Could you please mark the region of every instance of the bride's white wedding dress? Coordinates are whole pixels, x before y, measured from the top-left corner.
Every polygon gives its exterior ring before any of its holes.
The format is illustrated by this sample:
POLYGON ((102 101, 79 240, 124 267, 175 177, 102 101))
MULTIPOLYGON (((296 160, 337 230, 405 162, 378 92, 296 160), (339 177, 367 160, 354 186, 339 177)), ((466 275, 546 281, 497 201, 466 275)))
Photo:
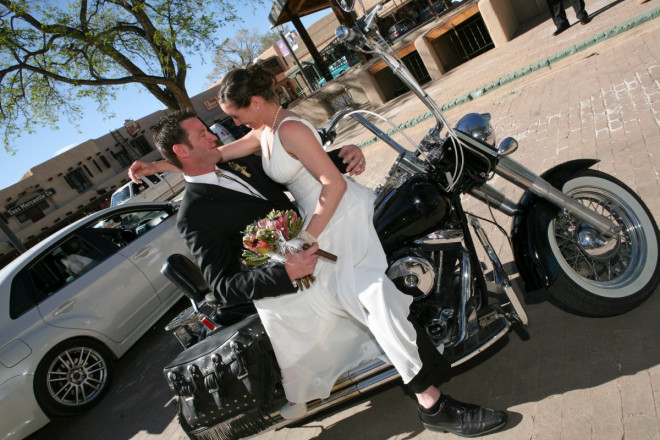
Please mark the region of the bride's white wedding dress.
MULTIPOLYGON (((319 247, 338 256, 337 263, 320 259, 314 272, 316 280, 310 288, 293 294, 254 301, 272 342, 283 377, 283 385, 289 401, 302 403, 318 398, 327 398, 334 383, 341 374, 367 360, 385 355, 395 366, 406 383, 420 370, 421 364, 415 343, 416 334, 412 325, 407 319, 412 298, 397 291, 393 283, 385 276, 386 258, 373 225, 373 191, 345 176, 348 184, 346 192, 329 223, 318 238, 319 247)), ((273 180, 285 184, 296 200, 301 215, 308 221, 315 209, 321 192, 321 184, 294 158, 284 151, 276 131, 271 152, 262 136, 262 158, 264 170, 273 180)), ((303 122, 319 138, 313 126, 300 118, 289 117, 284 119, 303 122)))

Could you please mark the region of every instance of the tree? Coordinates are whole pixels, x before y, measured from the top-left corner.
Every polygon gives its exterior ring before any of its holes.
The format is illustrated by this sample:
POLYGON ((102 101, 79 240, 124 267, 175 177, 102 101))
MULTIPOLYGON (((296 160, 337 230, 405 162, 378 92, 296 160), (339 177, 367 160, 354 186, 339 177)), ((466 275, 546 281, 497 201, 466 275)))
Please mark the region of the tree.
POLYGON ((214 65, 214 71, 207 77, 211 81, 215 81, 223 76, 232 69, 239 67, 244 67, 254 60, 258 56, 266 50, 276 44, 280 37, 277 32, 272 31, 262 34, 256 29, 249 31, 245 29, 240 29, 234 37, 225 39, 215 50, 214 65))
POLYGON ((23 132, 33 133, 36 126, 56 126, 62 115, 75 122, 81 112, 79 102, 87 97, 96 100, 101 112, 105 111, 118 86, 134 83, 139 84, 170 109, 193 108, 185 86, 187 67, 184 53, 213 50, 212 37, 220 26, 239 19, 232 2, 228 0, 0 0, 0 123, 6 150, 10 152, 12 143, 23 132))

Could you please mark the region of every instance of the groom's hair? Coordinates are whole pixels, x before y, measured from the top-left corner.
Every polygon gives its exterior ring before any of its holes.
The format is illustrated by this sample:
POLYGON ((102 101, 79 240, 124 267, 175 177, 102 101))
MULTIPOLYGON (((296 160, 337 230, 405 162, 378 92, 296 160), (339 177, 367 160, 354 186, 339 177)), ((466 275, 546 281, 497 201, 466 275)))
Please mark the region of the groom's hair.
POLYGON ((181 126, 182 121, 193 118, 197 118, 197 116, 192 110, 177 110, 170 114, 161 118, 157 124, 153 128, 153 140, 158 150, 165 159, 179 168, 182 168, 181 162, 173 151, 174 144, 184 144, 189 145, 188 134, 181 126))

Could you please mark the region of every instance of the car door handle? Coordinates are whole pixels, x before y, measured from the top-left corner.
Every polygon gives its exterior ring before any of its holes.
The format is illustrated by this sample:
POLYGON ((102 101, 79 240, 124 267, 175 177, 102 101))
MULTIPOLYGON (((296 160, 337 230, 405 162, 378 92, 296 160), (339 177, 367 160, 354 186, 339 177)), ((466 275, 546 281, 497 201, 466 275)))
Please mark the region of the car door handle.
POLYGON ((66 301, 59 306, 54 312, 53 315, 56 316, 66 313, 72 310, 76 302, 75 298, 70 300, 66 301))
POLYGON ((139 259, 144 257, 151 253, 152 248, 151 246, 147 246, 145 247, 134 254, 133 257, 135 259, 139 259))

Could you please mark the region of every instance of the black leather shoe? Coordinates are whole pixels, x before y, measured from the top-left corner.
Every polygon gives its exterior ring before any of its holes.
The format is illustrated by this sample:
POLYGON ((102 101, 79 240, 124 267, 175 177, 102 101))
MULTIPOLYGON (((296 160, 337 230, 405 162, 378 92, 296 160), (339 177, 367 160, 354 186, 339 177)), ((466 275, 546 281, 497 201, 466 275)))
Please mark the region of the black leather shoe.
POLYGON ((558 26, 555 32, 553 32, 553 36, 557 36, 558 35, 569 28, 571 26, 567 24, 565 24, 558 26))
POLYGON ((580 22, 583 26, 584 25, 588 24, 591 20, 590 17, 587 16, 582 18, 581 17, 580 22))
POLYGON ((440 398, 440 405, 438 411, 432 414, 428 414, 419 409, 418 412, 421 420, 426 429, 438 432, 449 432, 459 436, 468 437, 478 437, 495 431, 505 426, 507 419, 507 413, 502 411, 498 411, 484 407, 459 402, 444 394, 440 398))

